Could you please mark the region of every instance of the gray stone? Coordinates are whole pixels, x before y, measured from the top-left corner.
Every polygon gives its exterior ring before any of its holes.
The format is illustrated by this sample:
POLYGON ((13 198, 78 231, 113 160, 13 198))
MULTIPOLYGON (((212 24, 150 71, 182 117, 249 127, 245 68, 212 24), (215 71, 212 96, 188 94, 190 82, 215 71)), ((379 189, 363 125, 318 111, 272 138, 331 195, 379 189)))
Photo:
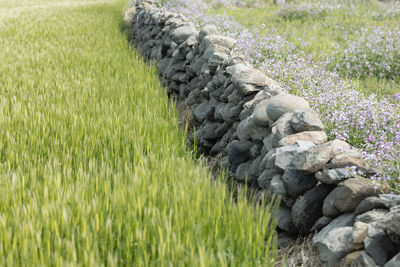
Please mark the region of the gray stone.
POLYGON ((314 223, 314 224, 310 230, 310 232, 313 232, 321 230, 323 228, 329 224, 332 220, 332 218, 324 216, 320 218, 314 223))
POLYGON ((278 228, 287 232, 292 233, 298 233, 298 231, 296 227, 293 223, 291 214, 291 210, 286 207, 285 207, 282 205, 280 205, 279 209, 278 207, 277 218, 277 224, 278 228))
POLYGON ((246 96, 258 91, 262 90, 262 86, 266 86, 266 77, 264 73, 259 70, 255 69, 247 69, 249 70, 244 70, 240 72, 237 72, 232 75, 231 80, 233 84, 235 89, 239 91, 242 95, 246 96))
POLYGON ((365 167, 365 163, 361 160, 357 158, 355 158, 345 153, 344 154, 340 154, 332 158, 332 160, 327 164, 327 168, 333 169, 338 168, 353 167, 351 166, 361 167, 365 167))
POLYGON ((193 112, 193 117, 199 122, 203 122, 205 119, 205 115, 209 108, 209 101, 203 101, 203 102, 196 106, 193 112))
POLYGON ((221 115, 224 121, 227 122, 231 123, 238 120, 238 117, 242 109, 239 105, 234 105, 229 103, 229 104, 224 105, 221 111, 221 115))
POLYGON ((383 218, 388 212, 387 210, 377 209, 375 210, 368 211, 356 217, 356 222, 363 222, 368 224, 374 222, 375 222, 383 218))
POLYGON ((353 229, 353 239, 355 243, 363 243, 365 239, 368 235, 368 224, 360 221, 356 221, 354 224, 353 229))
POLYGON ((330 193, 324 201, 323 210, 324 215, 329 217, 338 215, 338 211, 343 213, 348 212, 353 212, 360 202, 366 198, 370 196, 376 195, 373 184, 369 181, 365 179, 359 178, 349 178, 343 182, 339 183, 337 187, 330 193))
POLYGON ((287 113, 282 116, 275 122, 271 124, 271 132, 276 135, 276 141, 273 145, 278 145, 280 140, 285 137, 294 134, 294 130, 291 125, 290 121, 292 116, 292 113, 287 113))
POLYGON ((324 144, 327 140, 327 135, 322 131, 305 131, 307 132, 302 132, 290 135, 283 138, 279 141, 279 146, 291 145, 292 144, 296 143, 296 141, 310 141, 317 145, 324 144))
POLYGON ((202 28, 199 34, 199 39, 203 39, 205 36, 210 35, 214 35, 218 33, 218 30, 216 26, 215 25, 211 25, 209 24, 202 27, 202 28))
POLYGON ((299 110, 295 111, 293 116, 291 120, 292 127, 294 128, 296 132, 311 131, 324 131, 324 126, 317 113, 314 111, 310 109, 302 109, 304 110, 299 110))
POLYGON ((241 140, 249 140, 249 139, 261 141, 267 136, 271 133, 270 132, 268 128, 262 127, 256 125, 253 120, 253 116, 250 116, 250 117, 240 122, 237 129, 238 138, 241 140))
POLYGON ((378 265, 382 266, 397 253, 398 253, 398 249, 384 232, 371 237, 367 237, 364 241, 364 242, 365 249, 371 257, 378 265))
POLYGON ((397 255, 395 256, 383 266, 386 267, 399 267, 400 265, 400 253, 397 253, 399 254, 395 254, 397 255))
POLYGON ((375 262, 366 252, 362 252, 356 259, 354 259, 350 266, 351 267, 373 267, 377 266, 375 262))
MULTIPOLYGON (((271 181, 273 177, 272 175, 269 175, 267 170, 264 170, 258 178, 258 183, 260 187, 261 188, 267 190, 269 189, 271 181)), ((273 173, 273 175, 276 175, 278 173, 273 173)))
POLYGON ((263 156, 260 156, 258 157, 251 163, 249 171, 249 174, 254 177, 259 177, 260 175, 260 173, 259 166, 263 158, 263 156))
POLYGON ((351 169, 346 168, 328 169, 323 169, 323 170, 316 173, 315 176, 320 182, 328 184, 337 184, 349 178, 352 178, 356 176, 355 172, 351 169))
POLYGON ((266 112, 266 108, 270 100, 266 99, 255 105, 253 112, 253 118, 254 122, 256 125, 265 127, 269 126, 270 119, 269 118, 266 112))
POLYGON ((280 147, 276 149, 275 162, 275 166, 281 169, 281 170, 285 170, 288 165, 292 162, 294 157, 300 152, 314 146, 313 142, 307 141, 297 141, 296 144, 280 147))
POLYGON ((343 214, 339 216, 332 221, 326 226, 318 233, 314 236, 313 241, 314 243, 323 240, 328 233, 332 230, 336 228, 348 226, 352 226, 354 223, 355 218, 354 214, 349 213, 347 214, 343 214))
POLYGON ((299 109, 304 109, 309 108, 307 101, 300 97, 284 93, 272 97, 271 96, 270 101, 267 107, 267 114, 270 119, 274 121, 275 121, 280 118, 283 114, 290 112, 292 112, 299 109))
POLYGON ((276 149, 272 149, 268 151, 268 152, 264 157, 260 165, 260 171, 262 171, 266 169, 275 168, 275 167, 276 149))
POLYGON ((380 194, 379 197, 381 200, 385 201, 386 204, 388 208, 394 207, 395 206, 400 205, 400 195, 388 194, 380 194))
POLYGON ((236 42, 236 40, 230 37, 219 35, 213 34, 215 35, 208 35, 203 38, 201 45, 203 45, 205 50, 211 45, 218 45, 227 49, 230 50, 235 46, 236 42))
POLYGON ((229 66, 226 68, 226 72, 231 75, 234 75, 235 73, 239 73, 244 71, 252 69, 250 68, 252 67, 247 65, 241 64, 237 64, 235 65, 229 66))
POLYGON ((358 215, 374 209, 383 209, 388 208, 388 207, 385 201, 377 197, 373 196, 365 199, 358 205, 354 212, 355 215, 358 215))
POLYGON ((332 186, 321 184, 308 191, 302 196, 297 199, 292 209, 292 218, 295 225, 301 233, 309 233, 312 227, 319 218, 322 217, 322 207, 323 199, 328 195, 332 188, 332 186))
POLYGON ((297 170, 309 173, 315 173, 325 167, 326 164, 334 157, 349 150, 350 150, 350 146, 345 142, 336 138, 335 140, 328 142, 324 144, 313 147, 307 150, 301 152, 297 154, 294 160, 294 166, 297 170))
POLYGON ((391 208, 390 212, 388 213, 379 221, 377 223, 382 230, 387 234, 392 241, 398 245, 400 245, 400 209, 395 206, 397 208, 391 208))
POLYGON ((271 191, 277 195, 281 196, 281 197, 286 195, 286 192, 283 183, 281 179, 281 175, 275 175, 272 179, 270 183, 270 187, 269 187, 271 191))
POLYGON ((251 175, 250 172, 251 161, 249 161, 239 165, 236 170, 236 179, 241 182, 245 182, 249 184, 253 184, 256 180, 257 179, 256 177, 251 175))
MULTIPOLYGON (((314 176, 315 175, 305 174, 293 169, 289 165, 285 168, 284 175, 282 176, 282 180, 284 184, 286 191, 290 196, 295 197, 296 197, 304 193, 308 190, 312 188, 317 184, 317 181, 314 176)), ((278 147, 277 152, 279 149, 278 147)))
POLYGON ((231 142, 230 142, 227 147, 227 153, 229 157, 229 160, 232 166, 232 171, 236 173, 236 169, 241 163, 245 162, 250 159, 250 150, 253 145, 253 143, 249 141, 241 141, 235 140, 231 142))
POLYGON ((196 133, 197 138, 201 141, 203 139, 212 140, 217 138, 222 137, 223 133, 220 130, 220 128, 222 124, 219 122, 215 122, 205 121, 201 127, 196 133))
POLYGON ((195 29, 191 26, 181 26, 172 31, 171 34, 172 37, 176 42, 181 43, 187 39, 190 36, 195 33, 195 29))
POLYGON ((352 237, 352 227, 339 227, 331 230, 325 235, 324 239, 317 241, 319 242, 314 242, 319 252, 320 259, 325 262, 327 262, 329 266, 332 266, 339 262, 341 258, 342 258, 349 253, 353 251, 357 248, 354 243, 352 237))

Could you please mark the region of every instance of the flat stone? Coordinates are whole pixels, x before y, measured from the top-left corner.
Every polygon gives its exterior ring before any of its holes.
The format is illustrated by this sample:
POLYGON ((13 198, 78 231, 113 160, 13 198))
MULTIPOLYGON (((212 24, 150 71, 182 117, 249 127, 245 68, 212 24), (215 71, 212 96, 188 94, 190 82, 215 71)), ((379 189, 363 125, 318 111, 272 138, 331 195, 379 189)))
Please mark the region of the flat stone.
POLYGON ((269 103, 267 107, 267 114, 270 119, 274 121, 275 121, 280 118, 283 114, 290 112, 292 112, 299 109, 305 109, 309 108, 307 101, 303 98, 296 96, 284 93, 276 96, 271 97, 269 103))
POLYGON ((295 143, 300 140, 305 141, 310 141, 314 143, 315 145, 319 145, 325 143, 327 140, 327 136, 325 132, 321 131, 305 131, 307 132, 302 132, 290 135, 283 138, 279 141, 279 146, 291 145, 295 143))
POLYGON ((324 131, 325 128, 320 118, 319 117, 318 113, 317 113, 311 109, 304 109, 300 110, 296 110, 291 120, 292 127, 294 128, 296 132, 311 131, 324 131))
MULTIPOLYGON (((315 179, 314 175, 306 174, 304 174, 296 170, 291 168, 289 164, 285 169, 284 174, 282 177, 282 180, 284 184, 286 191, 290 196, 295 197, 296 197, 304 193, 315 186, 317 184, 317 180, 315 179)), ((278 147, 277 152, 279 149, 278 147)))
POLYGON ((375 222, 383 218, 388 212, 387 210, 380 209, 376 209, 374 210, 368 211, 356 217, 356 222, 363 222, 368 224, 374 222, 375 222))
POLYGON ((340 154, 332 158, 332 160, 327 164, 327 168, 332 169, 340 168, 353 167, 353 166, 358 167, 366 167, 365 163, 361 160, 357 158, 351 156, 345 153, 344 154, 340 154))
POLYGON ((377 194, 372 183, 371 182, 361 178, 349 178, 343 182, 339 183, 337 187, 330 193, 324 201, 323 212, 325 216, 334 216, 338 215, 338 211, 344 213, 349 212, 353 212, 360 202, 366 198, 377 194))
POLYGON ((362 252, 356 259, 354 259, 350 266, 351 267, 373 267, 377 266, 375 262, 366 252, 362 252))
POLYGON ((277 218, 276 216, 277 220, 278 224, 277 223, 278 228, 287 232, 292 233, 298 233, 298 231, 292 220, 291 210, 286 207, 285 207, 282 205, 280 205, 279 209, 278 207, 277 218))
POLYGON ((397 255, 395 256, 383 266, 386 267, 396 267, 400 266, 400 253, 397 253, 399 254, 395 254, 397 255))
POLYGON ((307 141, 297 141, 295 144, 287 146, 280 147, 276 149, 275 158, 275 166, 282 170, 285 170, 288 165, 293 161, 293 159, 298 153, 307 149, 314 146, 313 142, 307 141))
POLYGON ((345 142, 338 139, 334 140, 321 145, 318 145, 307 150, 301 152, 297 154, 294 160, 294 166, 297 170, 309 173, 315 173, 320 170, 324 168, 327 163, 335 156, 350 150, 350 146, 345 142))
POLYGON ((367 237, 364 241, 365 250, 366 250, 371 257, 378 265, 382 266, 394 256, 398 253, 398 249, 387 236, 384 232, 379 234, 372 237, 367 237))
POLYGON ((365 199, 358 205, 354 212, 355 215, 358 215, 374 209, 383 209, 388 208, 388 207, 385 201, 377 197, 373 196, 365 199))
POLYGON ((354 224, 353 229, 353 239, 355 243, 363 243, 363 242, 368 235, 368 223, 365 223, 360 221, 356 221, 354 224))
POLYGON ((318 171, 315 175, 316 179, 323 183, 330 184, 337 184, 349 178, 353 178, 356 175, 353 170, 345 168, 329 169, 324 168, 322 171, 318 171))
POLYGON ((234 86, 234 89, 238 90, 238 92, 245 96, 252 94, 261 90, 262 90, 262 87, 267 85, 266 81, 266 77, 264 73, 262 71, 255 69, 247 69, 249 70, 244 70, 240 72, 237 72, 232 75, 231 80, 234 86))
POLYGON ((322 206, 323 200, 329 193, 332 190, 332 186, 328 185, 320 184, 308 191, 302 196, 298 198, 292 208, 292 218, 295 225, 299 230, 300 233, 309 233, 311 229, 315 223, 322 215, 322 206))

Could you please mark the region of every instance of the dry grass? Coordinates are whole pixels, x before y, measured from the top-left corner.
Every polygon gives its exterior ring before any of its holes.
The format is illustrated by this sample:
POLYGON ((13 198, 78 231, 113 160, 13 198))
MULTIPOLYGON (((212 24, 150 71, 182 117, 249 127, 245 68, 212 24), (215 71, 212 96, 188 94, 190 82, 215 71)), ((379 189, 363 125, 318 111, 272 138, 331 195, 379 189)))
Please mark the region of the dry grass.
POLYGON ((298 267, 302 266, 306 267, 311 266, 319 266, 323 267, 328 265, 321 262, 319 258, 317 248, 313 245, 312 240, 314 234, 310 234, 310 235, 304 238, 298 238, 294 243, 287 247, 279 250, 277 255, 276 264, 275 266, 282 267, 291 266, 289 267, 298 266, 298 267))

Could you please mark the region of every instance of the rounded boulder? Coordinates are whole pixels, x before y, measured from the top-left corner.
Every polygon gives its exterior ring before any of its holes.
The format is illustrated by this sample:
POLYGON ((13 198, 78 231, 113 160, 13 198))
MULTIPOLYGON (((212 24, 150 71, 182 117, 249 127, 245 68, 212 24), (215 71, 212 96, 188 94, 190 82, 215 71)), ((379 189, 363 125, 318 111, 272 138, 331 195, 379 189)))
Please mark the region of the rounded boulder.
POLYGON ((302 109, 306 109, 310 108, 308 103, 307 102, 304 98, 284 93, 277 95, 270 98, 267 108, 267 114, 270 119, 274 121, 275 121, 280 118, 283 114, 297 110, 302 109))

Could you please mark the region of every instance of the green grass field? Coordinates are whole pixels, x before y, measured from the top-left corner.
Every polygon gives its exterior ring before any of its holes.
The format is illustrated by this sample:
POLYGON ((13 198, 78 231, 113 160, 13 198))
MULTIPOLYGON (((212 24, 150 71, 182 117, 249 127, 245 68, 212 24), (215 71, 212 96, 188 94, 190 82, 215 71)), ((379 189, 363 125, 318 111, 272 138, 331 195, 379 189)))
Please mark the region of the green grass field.
POLYGON ((188 150, 184 133, 180 129, 174 107, 158 83, 156 69, 143 63, 138 53, 128 46, 122 21, 123 1, 0 1, 0 266, 261 266, 273 265, 275 246, 274 223, 270 224, 270 207, 260 208, 247 201, 244 190, 240 191, 235 199, 222 181, 212 180, 209 169, 188 150))
MULTIPOLYGON (((321 16, 287 19, 279 15, 279 10, 282 6, 272 4, 272 0, 264 0, 255 7, 251 4, 253 1, 244 0, 248 5, 241 8, 222 6, 214 10, 214 12, 227 14, 232 16, 243 25, 249 28, 255 28, 264 33, 283 36, 288 41, 296 45, 299 51, 303 52, 307 55, 312 55, 315 61, 323 61, 332 54, 338 51, 339 53, 345 49, 348 41, 355 40, 360 34, 356 32, 363 28, 372 30, 377 27, 384 27, 391 30, 399 26, 400 16, 377 16, 385 10, 391 10, 388 3, 371 0, 361 1, 332 1, 332 5, 342 3, 341 8, 334 8, 325 12, 321 16)), ((400 86, 400 77, 394 80, 390 79, 382 79, 372 76, 354 78, 355 88, 366 95, 375 94, 379 97, 392 97, 394 93, 398 93, 400 86)), ((286 1, 290 4, 295 3, 315 3, 319 1, 311 0, 294 0, 292 1, 286 1)), ((340 62, 341 58, 337 58, 337 62, 332 62, 327 70, 331 70, 335 63, 340 62)), ((344 79, 347 73, 341 73, 344 79)))

